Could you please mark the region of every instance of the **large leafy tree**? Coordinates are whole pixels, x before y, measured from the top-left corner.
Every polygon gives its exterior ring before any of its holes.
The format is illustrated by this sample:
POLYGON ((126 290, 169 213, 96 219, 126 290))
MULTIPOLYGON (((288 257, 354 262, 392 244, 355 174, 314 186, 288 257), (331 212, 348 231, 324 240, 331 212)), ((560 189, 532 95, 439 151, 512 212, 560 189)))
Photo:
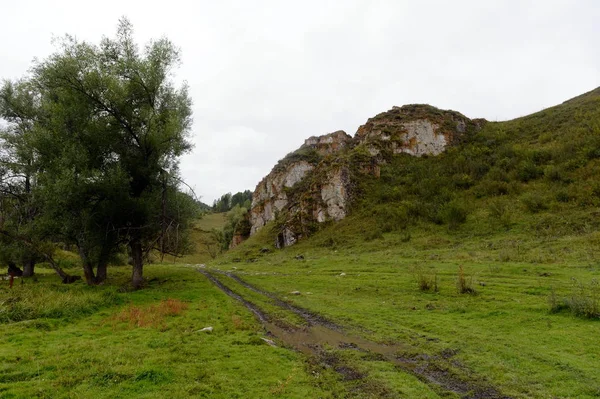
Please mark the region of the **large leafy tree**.
POLYGON ((29 84, 34 87, 38 96, 37 115, 26 148, 32 151, 37 180, 36 193, 42 208, 39 224, 48 232, 54 232, 61 240, 76 243, 83 262, 86 279, 90 284, 101 282, 106 278, 106 264, 122 245, 128 246, 133 266, 132 283, 137 288, 142 283, 144 258, 154 249, 175 254, 186 248, 182 232, 193 212, 193 201, 187 201, 179 191, 178 157, 191 148, 187 139, 191 125, 191 105, 186 86, 176 88, 170 73, 179 63, 179 52, 168 39, 153 40, 141 51, 134 41, 132 27, 127 19, 121 19, 116 38, 104 38, 98 46, 66 36, 56 53, 34 66, 29 84))

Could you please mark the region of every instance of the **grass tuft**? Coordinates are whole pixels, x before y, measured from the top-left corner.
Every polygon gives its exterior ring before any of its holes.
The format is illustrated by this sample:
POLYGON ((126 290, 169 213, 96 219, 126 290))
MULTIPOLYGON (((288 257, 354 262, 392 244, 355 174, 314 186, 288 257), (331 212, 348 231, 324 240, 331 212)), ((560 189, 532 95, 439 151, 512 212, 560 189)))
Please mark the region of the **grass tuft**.
POLYGON ((464 269, 460 264, 458 272, 457 285, 457 289, 460 294, 469 294, 474 295, 477 293, 473 286, 473 275, 467 278, 465 274, 464 269))

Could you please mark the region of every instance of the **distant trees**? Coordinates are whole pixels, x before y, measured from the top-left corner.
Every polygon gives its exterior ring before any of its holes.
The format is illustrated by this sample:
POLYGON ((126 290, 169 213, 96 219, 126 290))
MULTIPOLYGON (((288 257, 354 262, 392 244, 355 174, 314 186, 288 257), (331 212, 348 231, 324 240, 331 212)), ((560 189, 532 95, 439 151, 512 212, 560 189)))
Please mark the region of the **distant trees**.
POLYGON ((243 208, 250 209, 252 200, 252 193, 250 190, 246 190, 243 192, 239 192, 233 195, 230 193, 223 194, 221 197, 213 202, 212 210, 215 212, 226 212, 238 205, 243 208))
POLYGON ((100 45, 93 45, 68 36, 62 41, 57 52, 45 60, 36 64, 29 79, 17 82, 5 82, 1 91, 0 116, 10 123, 0 143, 7 160, 2 162, 4 176, 0 182, 3 202, 15 191, 32 200, 31 217, 35 217, 39 236, 54 241, 74 244, 78 249, 88 284, 96 284, 106 280, 106 267, 111 258, 126 245, 133 266, 132 285, 137 288, 142 284, 144 260, 152 250, 178 255, 189 246, 184 233, 198 208, 196 201, 179 191, 178 158, 192 147, 187 139, 191 125, 191 102, 185 85, 177 89, 170 78, 172 70, 179 62, 179 52, 168 39, 153 40, 141 52, 134 41, 132 26, 126 19, 121 19, 115 39, 103 38, 100 45))

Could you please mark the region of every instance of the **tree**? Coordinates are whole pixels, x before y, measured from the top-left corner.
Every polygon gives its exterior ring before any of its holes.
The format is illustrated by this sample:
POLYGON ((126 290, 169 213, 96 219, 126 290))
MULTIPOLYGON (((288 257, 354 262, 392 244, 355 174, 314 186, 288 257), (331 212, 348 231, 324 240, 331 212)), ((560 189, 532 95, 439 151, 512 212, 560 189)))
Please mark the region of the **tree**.
POLYGON ((76 243, 82 260, 86 279, 89 284, 101 282, 106 276, 106 263, 124 245, 128 246, 133 265, 132 284, 137 288, 142 284, 144 259, 152 249, 177 253, 186 248, 183 231, 187 227, 186 220, 193 214, 194 204, 179 193, 178 157, 192 148, 187 139, 191 125, 191 104, 185 84, 177 89, 171 79, 171 70, 180 63, 178 50, 165 38, 150 42, 141 52, 134 41, 132 26, 126 19, 121 19, 115 39, 104 38, 98 46, 67 36, 60 44, 57 52, 44 61, 36 64, 28 84, 37 90, 38 105, 31 138, 17 147, 32 151, 37 180, 36 193, 43 210, 40 222, 46 232, 54 232, 56 239, 76 243))

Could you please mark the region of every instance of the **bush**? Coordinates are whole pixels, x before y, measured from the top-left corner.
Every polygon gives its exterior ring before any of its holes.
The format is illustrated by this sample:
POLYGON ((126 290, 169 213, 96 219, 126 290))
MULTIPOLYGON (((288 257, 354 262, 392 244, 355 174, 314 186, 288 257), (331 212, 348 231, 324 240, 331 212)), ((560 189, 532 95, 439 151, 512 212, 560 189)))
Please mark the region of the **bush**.
POLYGON ((548 205, 544 198, 540 195, 536 193, 527 193, 522 197, 522 201, 527 211, 531 213, 536 213, 548 209, 548 205))
POLYGON ((373 211, 377 218, 377 223, 382 232, 385 233, 395 231, 403 230, 407 228, 410 221, 409 212, 406 206, 394 204, 393 203, 388 205, 378 207, 373 211))
POLYGON ((417 284, 420 291, 429 291, 438 292, 439 290, 437 277, 437 273, 432 270, 433 274, 430 274, 425 271, 423 267, 418 266, 414 268, 414 273, 417 284))
POLYGON ((478 198, 507 195, 509 192, 509 186, 507 182, 502 181, 488 180, 484 180, 477 186, 473 190, 474 195, 478 198))
POLYGON ((465 275, 464 269, 462 265, 459 267, 457 281, 457 291, 461 294, 468 294, 475 295, 476 291, 473 287, 473 276, 470 276, 468 279, 465 275))
POLYGON ((561 299, 557 296, 555 291, 552 287, 548 300, 550 313, 557 313, 564 310, 569 310, 574 316, 585 318, 600 318, 600 283, 595 279, 592 280, 587 288, 584 284, 575 278, 572 278, 572 290, 570 295, 561 299))
POLYGON ((382 239, 384 238, 382 230, 380 228, 376 228, 374 229, 370 229, 365 231, 364 238, 365 241, 372 241, 382 239))
POLYGON ((449 229, 454 230, 458 228, 462 224, 466 222, 468 211, 467 213, 466 207, 456 201, 452 201, 444 205, 441 210, 440 218, 448 225, 449 229))
POLYGON ((530 161, 522 161, 518 166, 516 171, 516 175, 517 179, 523 182, 527 182, 531 180, 537 179, 537 178, 542 176, 544 172, 541 168, 537 166, 534 162, 530 161))
POLYGON ((488 209, 490 217, 495 221, 498 221, 504 228, 509 228, 512 223, 510 208, 508 200, 500 199, 495 200, 490 202, 488 209))

